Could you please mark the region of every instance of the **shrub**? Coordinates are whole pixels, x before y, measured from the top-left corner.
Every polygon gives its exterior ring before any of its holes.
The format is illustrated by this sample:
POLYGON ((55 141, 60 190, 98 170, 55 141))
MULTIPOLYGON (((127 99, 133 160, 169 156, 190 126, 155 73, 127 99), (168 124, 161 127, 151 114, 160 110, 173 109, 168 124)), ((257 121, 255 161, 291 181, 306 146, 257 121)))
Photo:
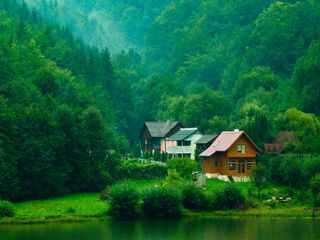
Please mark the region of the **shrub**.
POLYGON ((204 210, 208 209, 209 203, 209 201, 203 190, 199 188, 192 184, 187 184, 189 185, 184 186, 183 191, 182 189, 183 203, 184 207, 191 210, 204 210))
POLYGON ((13 217, 15 213, 14 210, 14 206, 11 202, 7 201, 0 201, 0 218, 5 217, 13 217))
POLYGON ((311 179, 310 184, 310 188, 313 196, 314 202, 314 203, 316 206, 320 206, 320 173, 317 174, 311 179))
POLYGON ((174 159, 170 159, 167 163, 168 169, 171 170, 175 169, 181 176, 182 177, 186 179, 192 179, 192 172, 197 171, 199 167, 197 162, 189 158, 172 158, 174 159))
POLYGON ((249 208, 256 208, 260 205, 259 204, 256 200, 255 198, 249 197, 246 202, 246 207, 249 208))
POLYGON ((167 174, 167 166, 163 164, 164 165, 162 165, 155 163, 142 163, 135 159, 132 159, 128 160, 122 160, 117 170, 117 175, 119 179, 137 179, 142 180, 149 179, 162 178, 166 176, 167 174))
POLYGON ((182 200, 181 195, 179 191, 172 187, 160 187, 158 188, 153 188, 148 190, 144 193, 143 198, 142 208, 146 215, 152 217, 177 217, 181 216, 181 204, 182 200))
POLYGON ((74 213, 77 211, 73 208, 71 207, 67 209, 66 212, 67 213, 74 213))
POLYGON ((259 164, 254 168, 253 173, 254 173, 253 180, 253 181, 258 191, 258 197, 260 200, 261 195, 261 191, 264 187, 265 188, 268 177, 268 170, 265 165, 259 164))
POLYGON ((212 207, 217 210, 237 209, 238 208, 245 205, 245 199, 243 195, 239 189, 232 185, 230 185, 217 193, 214 199, 212 207))
POLYGON ((266 202, 265 205, 266 205, 273 209, 277 208, 278 204, 278 202, 276 201, 269 201, 271 202, 266 202))
POLYGON ((174 168, 173 170, 169 170, 168 173, 168 174, 165 179, 165 185, 174 186, 181 184, 185 181, 184 180, 180 175, 174 168))
POLYGON ((130 219, 135 217, 136 215, 136 209, 138 205, 139 201, 139 196, 137 190, 133 187, 127 183, 120 183, 111 187, 109 195, 109 202, 111 207, 110 210, 110 214, 115 217, 119 219, 130 219))

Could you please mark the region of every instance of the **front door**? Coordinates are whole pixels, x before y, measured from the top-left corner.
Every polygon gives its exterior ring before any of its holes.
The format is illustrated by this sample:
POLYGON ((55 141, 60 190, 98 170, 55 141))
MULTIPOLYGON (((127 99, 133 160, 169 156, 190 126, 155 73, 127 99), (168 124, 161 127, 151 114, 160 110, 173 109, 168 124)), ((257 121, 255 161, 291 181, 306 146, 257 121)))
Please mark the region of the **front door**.
POLYGON ((245 160, 239 160, 238 163, 238 174, 245 174, 245 160))

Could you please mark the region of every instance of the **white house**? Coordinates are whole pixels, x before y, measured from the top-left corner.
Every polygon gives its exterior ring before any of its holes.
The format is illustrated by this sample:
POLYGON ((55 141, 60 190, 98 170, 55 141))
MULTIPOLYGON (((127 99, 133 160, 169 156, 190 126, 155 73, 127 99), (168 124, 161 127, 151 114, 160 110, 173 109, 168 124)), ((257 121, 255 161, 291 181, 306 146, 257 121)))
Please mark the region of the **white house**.
POLYGON ((166 138, 166 147, 167 145, 166 151, 169 155, 169 158, 180 157, 188 157, 192 159, 195 159, 196 142, 203 136, 198 130, 197 128, 181 128, 178 132, 168 138, 166 138))

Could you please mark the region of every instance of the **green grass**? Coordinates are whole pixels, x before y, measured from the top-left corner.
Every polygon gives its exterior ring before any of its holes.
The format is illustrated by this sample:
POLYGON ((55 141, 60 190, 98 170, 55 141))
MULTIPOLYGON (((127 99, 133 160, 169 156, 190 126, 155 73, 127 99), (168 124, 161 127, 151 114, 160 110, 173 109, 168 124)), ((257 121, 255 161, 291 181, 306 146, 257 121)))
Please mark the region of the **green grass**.
MULTIPOLYGON (((24 202, 15 204, 16 215, 12 218, 6 218, 0 219, 0 224, 30 223, 61 222, 88 221, 107 220, 111 218, 107 214, 109 207, 107 201, 100 201, 100 193, 88 193, 86 194, 73 194, 58 198, 54 198, 45 200, 37 200, 24 202)), ((304 207, 303 204, 278 204, 274 209, 261 203, 258 207, 241 211, 226 211, 204 212, 195 212, 184 210, 184 216, 189 217, 209 217, 232 216, 239 217, 243 216, 260 217, 266 216, 271 217, 311 217, 311 212, 303 211, 304 207)), ((147 180, 143 181, 133 180, 128 181, 136 187, 141 192, 151 186, 159 186, 164 182, 163 178, 158 180, 147 180)), ((217 191, 231 183, 222 182, 216 179, 207 179, 207 185, 206 192, 211 193, 217 191)), ((237 183, 236 185, 240 188, 246 196, 251 185, 250 183, 249 183, 237 183)), ((274 191, 276 192, 282 190, 280 187, 270 186, 264 191, 274 191)))
POLYGON ((29 201, 21 203, 16 203, 16 217, 40 217, 74 215, 100 215, 106 213, 107 209, 107 203, 100 200, 99 197, 99 193, 91 193, 89 194, 76 194, 68 195, 64 197, 45 200, 41 200, 29 201), (72 214, 72 208, 74 211, 72 214))

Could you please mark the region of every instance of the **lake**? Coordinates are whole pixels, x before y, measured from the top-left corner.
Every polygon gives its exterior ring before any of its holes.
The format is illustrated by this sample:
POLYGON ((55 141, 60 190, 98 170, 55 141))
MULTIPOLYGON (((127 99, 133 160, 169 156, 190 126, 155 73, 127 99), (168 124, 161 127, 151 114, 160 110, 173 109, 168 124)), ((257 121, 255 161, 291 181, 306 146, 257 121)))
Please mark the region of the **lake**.
POLYGON ((275 239, 288 240, 294 239, 305 240, 320 239, 320 220, 298 219, 279 219, 257 218, 249 218, 233 219, 225 218, 203 219, 188 218, 179 220, 159 220, 137 221, 118 221, 60 224, 26 225, 0 226, 0 240, 69 240, 73 239, 78 240, 97 240, 126 239, 131 240, 150 239, 154 240, 167 239, 177 240, 181 239, 199 239, 222 240, 226 239, 239 240, 249 240, 253 239, 266 240, 275 239))

